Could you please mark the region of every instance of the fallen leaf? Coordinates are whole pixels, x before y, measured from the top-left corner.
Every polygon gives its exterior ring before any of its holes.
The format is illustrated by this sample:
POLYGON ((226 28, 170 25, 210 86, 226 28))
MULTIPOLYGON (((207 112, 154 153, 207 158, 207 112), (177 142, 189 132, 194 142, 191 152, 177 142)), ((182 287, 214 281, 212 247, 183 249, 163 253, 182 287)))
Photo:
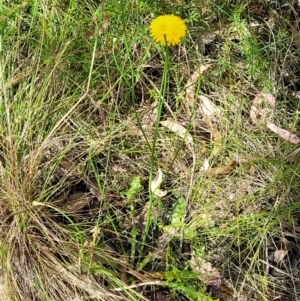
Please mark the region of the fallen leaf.
POLYGON ((198 256, 197 257, 193 255, 192 255, 190 260, 192 269, 194 273, 199 274, 199 279, 204 283, 207 285, 213 286, 215 289, 219 289, 221 286, 221 276, 219 272, 216 268, 212 267, 211 263, 198 256))
POLYGON ((128 171, 121 166, 119 165, 115 165, 112 167, 112 171, 117 173, 118 172, 123 173, 128 171))
POLYGON ((64 204, 63 209, 68 213, 75 213, 82 209, 84 207, 91 201, 92 197, 92 196, 87 194, 83 192, 75 192, 67 197, 66 203, 64 204))
POLYGON ((185 139, 186 142, 190 144, 193 144, 193 139, 192 137, 183 126, 179 124, 168 119, 164 121, 159 122, 161 123, 160 124, 175 133, 182 138, 185 139))
POLYGON ((164 191, 160 189, 157 189, 154 193, 157 197, 161 197, 160 198, 165 196, 167 193, 167 191, 164 191))
MULTIPOLYGON (((199 101, 199 110, 202 116, 204 121, 209 128, 212 136, 215 142, 216 142, 221 138, 220 132, 216 129, 215 121, 219 119, 221 114, 221 111, 210 99, 203 95, 199 95, 198 97, 199 101)), ((215 144, 216 147, 216 143, 215 144)))
MULTIPOLYGON (((148 201, 144 206, 143 210, 137 215, 134 222, 140 232, 141 232, 144 230, 147 220, 148 217, 148 213, 150 209, 150 204, 148 201)), ((161 220, 162 216, 162 212, 159 211, 156 207, 152 207, 151 212, 151 219, 156 220, 156 221, 161 220)))
POLYGON ((177 232, 178 230, 179 229, 175 227, 171 227, 168 231, 163 233, 158 239, 157 246, 156 250, 153 253, 153 258, 161 258, 162 255, 164 250, 167 245, 172 239, 177 232))
POLYGON ((151 192, 155 195, 159 197, 162 197, 166 195, 167 193, 167 191, 164 191, 160 189, 160 186, 163 180, 163 173, 159 167, 158 169, 158 173, 156 177, 151 183, 150 188, 151 186, 151 192))
POLYGON ((216 167, 210 168, 208 168, 205 172, 206 175, 210 176, 227 175, 231 173, 239 164, 234 159, 227 164, 228 165, 216 167))
POLYGON ((254 176, 256 171, 256 167, 253 165, 249 168, 248 173, 252 176, 254 176))
POLYGON ((234 169, 234 166, 230 165, 226 165, 228 166, 214 167, 216 168, 210 168, 205 171, 205 174, 209 176, 214 176, 227 175, 231 173, 234 169))
POLYGON ((66 172, 71 173, 77 166, 76 164, 70 161, 66 160, 63 159, 60 163, 60 167, 66 172))
POLYGON ((204 159, 204 161, 201 168, 200 169, 201 173, 203 171, 207 171, 209 168, 209 163, 208 159, 204 159))
POLYGON ((278 263, 283 260, 287 253, 287 251, 285 250, 276 250, 274 253, 274 260, 277 264, 278 263))
POLYGON ((188 103, 193 104, 193 103, 195 99, 195 90, 197 81, 200 75, 201 75, 207 70, 211 67, 211 64, 205 64, 196 69, 187 82, 186 87, 185 85, 186 90, 186 94, 185 99, 186 99, 188 103))
POLYGON ((273 118, 275 106, 276 101, 274 96, 270 94, 260 93, 258 93, 255 97, 252 103, 250 111, 250 118, 253 123, 257 125, 262 125, 269 121, 273 118))
POLYGON ((187 82, 185 89, 185 99, 188 104, 192 107, 194 106, 194 102, 197 98, 198 102, 198 108, 201 113, 203 117, 204 121, 210 129, 213 138, 216 139, 220 136, 218 131, 213 124, 212 119, 213 116, 217 116, 221 114, 221 110, 210 100, 206 96, 200 95, 196 95, 196 89, 197 85, 196 84, 199 77, 213 65, 211 64, 205 64, 196 69, 187 82))
POLYGON ((199 95, 198 97, 199 101, 199 108, 202 115, 207 118, 210 118, 214 116, 219 116, 221 113, 221 111, 210 99, 203 95, 199 95))
POLYGON ((275 125, 274 123, 268 122, 267 125, 268 128, 272 131, 277 134, 282 138, 294 144, 298 144, 300 141, 300 140, 296 135, 291 133, 287 130, 281 128, 275 125))

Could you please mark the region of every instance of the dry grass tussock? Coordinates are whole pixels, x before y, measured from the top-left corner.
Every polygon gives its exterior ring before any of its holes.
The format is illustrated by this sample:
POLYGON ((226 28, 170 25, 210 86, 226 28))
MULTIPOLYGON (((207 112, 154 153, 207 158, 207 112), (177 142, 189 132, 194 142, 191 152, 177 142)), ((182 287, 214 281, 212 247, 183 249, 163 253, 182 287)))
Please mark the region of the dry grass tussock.
POLYGON ((234 8, 225 1, 209 2, 160 6, 143 2, 130 1, 121 8, 112 1, 104 1, 100 10, 95 0, 83 5, 54 4, 50 7, 26 5, 7 8, 7 24, 2 18, 8 33, 1 41, 0 80, 1 88, 0 127, 0 253, 2 262, 0 292, 4 294, 3 300, 39 301, 50 300, 149 300, 153 301, 168 300, 295 300, 299 299, 300 209, 298 122, 299 104, 299 75, 295 69, 299 62, 296 30, 300 31, 294 23, 300 13, 299 6, 264 1, 259 5, 246 1, 234 8), (163 67, 163 51, 146 33, 150 13, 158 14, 167 7, 174 13, 183 16, 188 28, 188 35, 183 44, 171 49, 167 88, 157 132, 155 126, 163 67), (149 182, 152 169, 154 184, 149 182), (128 31, 122 31, 125 22, 128 31))

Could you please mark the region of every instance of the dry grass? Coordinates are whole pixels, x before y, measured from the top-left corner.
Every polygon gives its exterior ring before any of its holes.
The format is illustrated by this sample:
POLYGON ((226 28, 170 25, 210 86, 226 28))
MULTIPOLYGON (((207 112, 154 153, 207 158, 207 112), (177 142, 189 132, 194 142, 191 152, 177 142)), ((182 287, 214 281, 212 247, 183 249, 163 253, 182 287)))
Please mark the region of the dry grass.
POLYGON ((299 298, 300 211, 299 190, 299 146, 283 140, 267 128, 262 120, 254 122, 250 115, 252 101, 261 92, 273 94, 276 99, 276 107, 271 115, 276 124, 297 134, 299 106, 298 91, 298 22, 299 7, 292 1, 286 3, 263 1, 259 4, 249 1, 241 1, 232 6, 228 1, 179 3, 170 6, 166 1, 156 5, 143 1, 120 2, 105 1, 100 5, 91 0, 84 5, 72 2, 5 4, 0 19, 1 36, 0 45, 1 58, 0 65, 1 98, 0 117, 0 250, 2 264, 0 293, 7 300, 213 300, 295 300, 299 298), (148 37, 147 27, 153 15, 163 12, 181 14, 188 27, 188 35, 180 46, 170 49, 170 63, 166 92, 160 120, 171 120, 187 129, 193 140, 190 144, 162 123, 156 133, 154 125, 157 117, 155 103, 159 100, 163 70, 163 50, 148 37), (193 258, 198 258, 222 277, 222 286, 193 267, 193 258), (156 176, 159 168, 164 174, 160 189, 168 193, 158 199, 149 190, 151 178, 156 176), (207 96, 219 111, 215 118, 202 112, 197 95, 207 96), (210 65, 205 71, 192 78, 196 69, 210 65), (203 170, 205 159, 209 162, 208 170, 203 170), (183 209, 177 206, 183 199, 185 204, 183 209), (156 138, 155 149, 151 149, 156 138))

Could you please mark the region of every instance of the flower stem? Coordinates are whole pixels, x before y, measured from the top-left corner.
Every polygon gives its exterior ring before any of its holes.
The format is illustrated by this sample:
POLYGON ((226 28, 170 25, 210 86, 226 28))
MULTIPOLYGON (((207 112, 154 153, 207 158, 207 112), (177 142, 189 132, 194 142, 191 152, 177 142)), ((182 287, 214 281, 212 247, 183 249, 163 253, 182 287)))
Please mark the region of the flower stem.
POLYGON ((153 140, 151 150, 150 168, 149 181, 149 208, 146 222, 145 229, 142 241, 145 242, 146 237, 150 227, 151 221, 151 216, 154 197, 153 193, 151 190, 151 184, 153 180, 154 176, 154 171, 156 164, 157 159, 156 152, 156 147, 160 122, 161 118, 162 109, 164 101, 166 95, 168 78, 169 62, 169 47, 166 42, 165 50, 164 65, 162 80, 158 100, 158 110, 155 127, 153 140))

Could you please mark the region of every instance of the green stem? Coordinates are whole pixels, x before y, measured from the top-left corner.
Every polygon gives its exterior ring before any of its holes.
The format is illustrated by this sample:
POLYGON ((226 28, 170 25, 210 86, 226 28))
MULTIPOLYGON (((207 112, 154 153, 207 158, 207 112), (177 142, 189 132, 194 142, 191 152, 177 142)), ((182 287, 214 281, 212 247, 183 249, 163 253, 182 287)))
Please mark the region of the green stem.
POLYGON ((167 44, 165 47, 165 54, 164 67, 162 81, 161 85, 160 90, 158 105, 158 110, 156 122, 154 135, 152 147, 151 152, 151 164, 149 180, 149 188, 150 196, 152 196, 151 187, 151 183, 153 179, 154 168, 156 164, 156 153, 155 151, 158 134, 159 126, 159 124, 161 120, 161 114, 164 101, 166 93, 166 90, 168 78, 169 56, 169 48, 167 44))
POLYGON ((144 234, 142 240, 143 244, 141 245, 143 246, 147 236, 150 227, 151 221, 152 205, 153 207, 154 196, 151 190, 151 185, 152 181, 153 181, 157 158, 156 153, 156 147, 158 135, 160 120, 161 122, 161 117, 162 109, 164 101, 166 95, 168 78, 169 62, 169 47, 166 42, 163 75, 160 90, 158 102, 158 110, 155 127, 153 141, 151 149, 150 169, 149 180, 149 208, 145 228, 144 234))

